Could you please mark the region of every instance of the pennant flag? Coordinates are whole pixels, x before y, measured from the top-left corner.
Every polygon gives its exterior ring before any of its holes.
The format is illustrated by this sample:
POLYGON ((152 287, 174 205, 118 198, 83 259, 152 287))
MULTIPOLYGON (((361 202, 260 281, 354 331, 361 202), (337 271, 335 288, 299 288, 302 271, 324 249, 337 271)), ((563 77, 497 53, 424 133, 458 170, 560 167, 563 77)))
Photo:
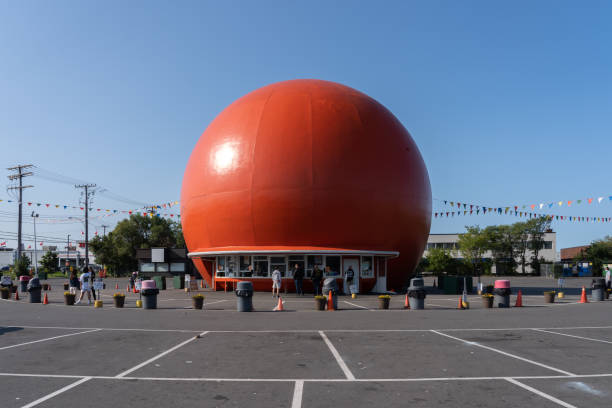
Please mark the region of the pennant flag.
POLYGON ((561 201, 559 201, 558 204, 560 206, 562 206, 563 202, 561 201))
POLYGON ((588 201, 589 204, 591 204, 593 200, 593 198, 589 198, 588 201))
POLYGON ((532 210, 535 209, 535 204, 533 204, 530 206, 532 210))
POLYGON ((573 201, 568 201, 567 204, 569 206, 571 206, 572 202, 573 201))
POLYGON ((598 200, 598 204, 599 202, 600 204, 603 199, 603 197, 599 197, 598 200))

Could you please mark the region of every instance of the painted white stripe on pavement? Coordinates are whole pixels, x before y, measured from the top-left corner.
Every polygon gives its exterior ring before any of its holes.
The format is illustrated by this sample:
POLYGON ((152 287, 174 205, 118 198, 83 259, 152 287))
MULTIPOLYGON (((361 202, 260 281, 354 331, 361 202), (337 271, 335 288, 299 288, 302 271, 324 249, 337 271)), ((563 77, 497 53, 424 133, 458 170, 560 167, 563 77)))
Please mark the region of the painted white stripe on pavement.
MULTIPOLYGON (((163 352, 155 356, 150 359, 143 362, 121 373, 116 376, 118 378, 124 377, 128 374, 139 369, 164 356, 187 344, 191 342, 197 338, 197 335, 163 352)), ((209 332, 206 331, 199 334, 202 336, 209 332)))
POLYGON ((355 380, 354 376, 334 346, 323 331, 319 331, 320 336, 322 337, 325 342, 341 368, 348 380, 355 380))
POLYGON ((29 408, 33 407, 54 397, 79 385, 90 380, 92 377, 85 377, 56 391, 30 403, 23 406, 20 408, 29 408))
POLYGON ((18 347, 36 343, 48 341, 60 338, 78 335, 82 334, 95 332, 100 331, 102 330, 100 329, 91 329, 93 330, 89 330, 81 332, 66 334, 42 339, 13 345, 8 346, 0 347, 0 350, 3 350, 18 347))
POLYGON ((295 384, 293 398, 291 407, 294 408, 301 408, 302 404, 302 400, 304 381, 300 380, 296 381, 295 380, 295 384))
POLYGON ((368 310, 370 309, 364 306, 358 305, 347 301, 343 301, 343 302, 355 307, 368 310))
POLYGON ((546 365, 520 356, 505 352, 501 350, 497 349, 475 342, 468 341, 463 339, 446 334, 435 330, 430 330, 434 333, 456 340, 485 349, 526 362, 554 371, 570 376, 574 376, 575 374, 546 365))
POLYGON ((603 340, 580 336, 567 334, 565 333, 560 333, 552 331, 541 329, 533 329, 534 331, 547 333, 559 335, 569 337, 586 340, 605 343, 610 344, 612 344, 612 341, 603 340))
POLYGON ((507 381, 529 391, 546 399, 566 408, 578 408, 575 406, 570 404, 556 398, 550 395, 536 389, 511 378, 506 378, 507 381))

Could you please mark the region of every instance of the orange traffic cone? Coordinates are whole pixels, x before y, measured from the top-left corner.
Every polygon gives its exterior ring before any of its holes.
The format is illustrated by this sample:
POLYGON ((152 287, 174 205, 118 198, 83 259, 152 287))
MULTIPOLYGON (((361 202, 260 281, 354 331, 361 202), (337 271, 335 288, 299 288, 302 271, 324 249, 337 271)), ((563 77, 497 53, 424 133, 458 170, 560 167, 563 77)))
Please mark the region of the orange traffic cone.
POLYGON ((51 286, 49 283, 48 287, 48 291, 51 291, 51 286))
POLYGON ((580 303, 588 303, 585 287, 583 285, 582 290, 582 291, 580 303))
POLYGON ((463 304, 463 300, 462 297, 460 297, 458 302, 458 306, 457 309, 459 310, 463 310, 464 308, 463 304))
POLYGON ((333 299, 332 291, 330 289, 329 293, 328 298, 327 310, 329 311, 333 311, 335 310, 334 306, 333 299))
POLYGON ((17 301, 19 300, 19 296, 18 294, 19 290, 18 288, 15 292, 15 300, 17 301))
POLYGON ((404 308, 406 309, 410 309, 409 298, 408 299, 408 295, 407 293, 405 297, 405 301, 404 308))
POLYGON ((49 304, 48 297, 47 293, 45 293, 43 300, 43 304, 49 304))
POLYGON ((130 287, 128 283, 126 290, 126 293, 129 293, 130 291, 130 287))
POLYGON ((116 283, 116 288, 114 289, 118 290, 119 288, 118 283, 116 283))
POLYGON ((522 293, 520 289, 519 290, 517 295, 515 307, 522 307, 522 293))
POLYGON ((279 296, 278 304, 277 305, 273 310, 274 311, 282 311, 284 310, 283 306, 283 302, 281 297, 279 296))

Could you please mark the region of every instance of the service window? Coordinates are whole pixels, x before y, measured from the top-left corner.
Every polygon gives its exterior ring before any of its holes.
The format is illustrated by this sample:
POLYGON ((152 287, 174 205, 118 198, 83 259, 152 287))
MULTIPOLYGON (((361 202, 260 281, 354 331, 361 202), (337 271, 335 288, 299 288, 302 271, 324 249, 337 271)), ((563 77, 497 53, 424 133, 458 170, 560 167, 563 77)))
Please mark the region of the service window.
POLYGON ((340 276, 340 270, 341 256, 329 256, 329 255, 325 257, 325 269, 324 274, 326 278, 330 276, 334 277, 336 276, 340 276))
POLYGON ((270 268, 271 272, 277 269, 281 272, 281 277, 286 277, 286 259, 283 255, 282 257, 278 256, 271 256, 270 259, 270 268))
POLYGON ((373 261, 371 256, 363 256, 361 259, 361 266, 360 277, 363 278, 370 278, 374 277, 373 266, 373 261))
POLYGON ((259 277, 265 277, 269 276, 269 274, 268 265, 269 265, 267 256, 254 256, 254 276, 259 277))
POLYGON ((242 277, 251 277, 252 275, 252 271, 249 271, 249 266, 251 266, 251 256, 240 256, 239 266, 240 268, 239 272, 240 270, 239 276, 242 277))
POLYGON ((169 264, 167 263, 156 263, 156 271, 164 273, 169 272, 169 264))
POLYGON ((321 270, 325 269, 324 268, 323 263, 323 256, 317 255, 309 255, 305 258, 307 259, 305 273, 307 277, 311 277, 315 266, 319 266, 317 267, 321 270))
POLYGON ((296 264, 303 270, 305 265, 304 260, 304 256, 302 255, 298 255, 300 256, 293 255, 295 256, 289 256, 289 263, 288 261, 289 267, 289 271, 287 274, 288 278, 293 276, 293 272, 296 264))
POLYGON ((226 275, 226 257, 224 256, 219 256, 221 257, 217 257, 217 265, 216 276, 219 277, 225 277, 226 275))

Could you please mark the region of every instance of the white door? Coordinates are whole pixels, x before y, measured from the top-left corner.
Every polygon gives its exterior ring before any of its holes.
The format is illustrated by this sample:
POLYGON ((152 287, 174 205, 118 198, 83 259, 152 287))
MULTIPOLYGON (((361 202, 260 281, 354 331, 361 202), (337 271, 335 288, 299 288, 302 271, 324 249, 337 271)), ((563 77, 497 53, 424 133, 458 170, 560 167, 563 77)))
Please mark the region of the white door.
POLYGON ((352 285, 354 286, 354 293, 359 293, 359 263, 358 259, 352 259, 343 259, 344 283, 344 294, 350 295, 349 286, 346 281, 346 272, 351 266, 354 273, 354 277, 352 285))

